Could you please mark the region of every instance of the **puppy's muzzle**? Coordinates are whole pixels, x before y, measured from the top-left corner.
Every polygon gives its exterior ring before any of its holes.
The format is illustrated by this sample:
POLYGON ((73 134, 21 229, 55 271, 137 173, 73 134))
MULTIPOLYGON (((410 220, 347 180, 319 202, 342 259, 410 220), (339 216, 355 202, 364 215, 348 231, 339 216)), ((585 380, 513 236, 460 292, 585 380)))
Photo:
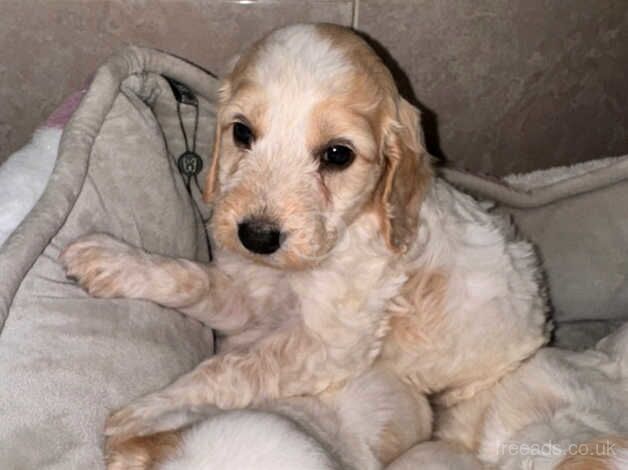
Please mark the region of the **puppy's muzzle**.
POLYGON ((282 234, 275 223, 263 218, 249 218, 238 224, 238 236, 243 246, 248 250, 257 254, 267 255, 277 251, 280 247, 283 239, 282 234))

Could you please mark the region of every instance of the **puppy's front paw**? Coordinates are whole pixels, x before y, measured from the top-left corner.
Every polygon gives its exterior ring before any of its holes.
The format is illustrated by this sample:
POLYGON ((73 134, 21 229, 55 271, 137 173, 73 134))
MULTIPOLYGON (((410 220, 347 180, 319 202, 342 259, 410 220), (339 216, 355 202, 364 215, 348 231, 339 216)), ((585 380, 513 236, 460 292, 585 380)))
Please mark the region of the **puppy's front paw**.
POLYGON ((104 435, 121 439, 136 436, 142 436, 155 432, 160 418, 172 412, 176 411, 176 407, 168 398, 157 393, 147 396, 130 404, 111 414, 106 422, 104 435))
POLYGON ((115 412, 108 417, 105 427, 105 435, 111 438, 121 439, 145 434, 151 431, 148 423, 151 415, 143 413, 141 407, 130 405, 115 412))
POLYGON ((138 250, 106 234, 97 233, 82 237, 69 245, 64 249, 59 258, 66 271, 67 276, 73 278, 92 296, 109 298, 125 296, 133 286, 134 278, 137 271, 136 267, 138 260, 138 250))

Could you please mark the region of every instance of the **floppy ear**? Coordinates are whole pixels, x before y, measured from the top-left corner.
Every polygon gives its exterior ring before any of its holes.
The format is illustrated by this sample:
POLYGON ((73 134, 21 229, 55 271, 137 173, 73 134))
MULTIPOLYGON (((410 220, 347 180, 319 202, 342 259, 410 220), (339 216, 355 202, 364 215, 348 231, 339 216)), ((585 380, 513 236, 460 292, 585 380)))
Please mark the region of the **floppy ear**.
POLYGON ((429 156, 423 147, 419 111, 404 99, 399 96, 396 108, 397 116, 385 131, 382 149, 384 170, 375 193, 375 206, 380 218, 380 229, 389 248, 394 252, 403 253, 416 236, 420 206, 425 192, 431 180, 432 174, 429 156))
POLYGON ((231 84, 229 80, 225 78, 218 91, 218 102, 219 110, 216 117, 216 125, 215 130, 211 164, 210 168, 206 175, 205 184, 203 192, 203 199, 206 204, 211 203, 218 188, 218 182, 221 148, 222 133, 221 122, 222 122, 220 108, 228 99, 231 93, 231 84))
POLYGON ((219 159, 221 144, 221 138, 222 132, 219 119, 217 117, 216 121, 216 125, 212 155, 211 167, 207 173, 203 193, 203 199, 206 204, 211 203, 217 190, 218 184, 219 159))
MULTIPOLYGON (((241 72, 243 56, 241 54, 237 54, 228 61, 224 71, 224 78, 218 90, 218 101, 219 109, 216 119, 216 126, 211 165, 206 177, 203 195, 203 199, 206 204, 210 204, 213 200, 218 190, 218 182, 221 148, 222 131, 220 122, 222 122, 220 109, 228 100, 232 94, 234 85, 233 81, 233 76, 241 72)), ((251 55, 256 47, 254 44, 247 54, 251 55)))

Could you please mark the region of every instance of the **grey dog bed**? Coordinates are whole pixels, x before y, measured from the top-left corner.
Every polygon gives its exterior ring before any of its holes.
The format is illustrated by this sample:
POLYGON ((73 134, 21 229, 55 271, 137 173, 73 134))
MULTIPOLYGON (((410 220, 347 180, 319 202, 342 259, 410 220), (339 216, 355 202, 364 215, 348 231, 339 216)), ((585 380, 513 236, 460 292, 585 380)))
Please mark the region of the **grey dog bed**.
MULTIPOLYGON (((103 468, 101 431, 108 411, 162 386, 194 366, 212 352, 212 333, 196 322, 164 308, 144 301, 92 299, 66 277, 56 258, 66 244, 84 233, 103 231, 154 252, 204 261, 209 260, 203 221, 209 215, 200 203, 199 190, 191 184, 191 196, 175 160, 186 149, 177 112, 177 101, 164 75, 182 82, 197 96, 199 117, 196 151, 208 164, 215 120, 214 107, 218 81, 206 72, 178 58, 153 50, 130 47, 117 54, 99 69, 89 89, 64 131, 55 168, 42 198, 0 250, 0 469, 64 469, 103 468)), ((623 211, 628 204, 627 167, 622 160, 609 177, 593 180, 586 175, 575 176, 565 188, 519 190, 472 176, 450 171, 445 176, 459 186, 505 203, 495 209, 514 215, 525 234, 537 243, 548 268, 551 293, 560 320, 605 320, 597 325, 601 335, 611 320, 620 321, 628 312, 628 287, 626 281, 628 253, 628 220, 623 211)), ((184 103, 178 106, 189 138, 194 126, 194 108, 184 103)), ((582 342, 591 337, 576 327, 570 337, 582 342)))
MULTIPOLYGON (((100 67, 82 102, 65 128, 55 168, 42 198, 0 249, 0 375, 0 469, 95 469, 103 467, 101 447, 104 420, 108 411, 152 390, 160 388, 193 367, 212 352, 212 333, 195 321, 148 302, 91 299, 66 277, 57 259, 62 248, 80 235, 96 231, 108 232, 131 243, 162 254, 208 261, 208 251, 202 219, 208 214, 199 214, 174 160, 185 148, 171 88, 161 74, 183 81, 198 96, 199 116, 196 152, 204 157, 209 155, 215 118, 213 104, 218 82, 205 72, 179 59, 157 51, 129 47, 100 67)), ((194 115, 192 106, 180 105, 185 126, 191 138, 194 115)), ((198 190, 192 185, 194 198, 199 198, 198 190)))

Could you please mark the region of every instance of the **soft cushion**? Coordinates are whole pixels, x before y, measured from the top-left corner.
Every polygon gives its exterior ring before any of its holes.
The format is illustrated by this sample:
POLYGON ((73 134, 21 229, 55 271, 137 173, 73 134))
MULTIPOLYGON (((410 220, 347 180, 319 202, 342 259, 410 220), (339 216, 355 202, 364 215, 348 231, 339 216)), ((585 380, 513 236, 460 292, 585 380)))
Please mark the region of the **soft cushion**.
MULTIPOLYGON (((210 75, 182 61, 155 51, 131 48, 113 58, 101 69, 64 133, 57 164, 44 195, 27 218, 0 249, 0 325, 5 321, 0 337, 0 469, 35 469, 103 468, 102 431, 107 412, 143 394, 162 387, 212 353, 212 335, 210 330, 178 313, 144 301, 92 299, 66 277, 57 259, 62 248, 80 235, 96 231, 106 232, 156 253, 208 261, 208 252, 204 225, 195 203, 188 193, 173 158, 184 151, 174 98, 168 83, 157 73, 169 74, 195 88, 200 101, 197 152, 207 158, 211 144, 214 115, 209 100, 213 100, 216 81, 210 75)), ((192 107, 182 105, 183 117, 189 131, 193 113, 192 107)))
POLYGON ((554 317, 558 322, 588 320, 628 320, 628 156, 596 160, 587 163, 512 176, 501 182, 449 169, 444 171, 445 177, 462 189, 478 196, 498 202, 495 211, 512 216, 522 235, 535 244, 542 259, 547 278, 554 317))

